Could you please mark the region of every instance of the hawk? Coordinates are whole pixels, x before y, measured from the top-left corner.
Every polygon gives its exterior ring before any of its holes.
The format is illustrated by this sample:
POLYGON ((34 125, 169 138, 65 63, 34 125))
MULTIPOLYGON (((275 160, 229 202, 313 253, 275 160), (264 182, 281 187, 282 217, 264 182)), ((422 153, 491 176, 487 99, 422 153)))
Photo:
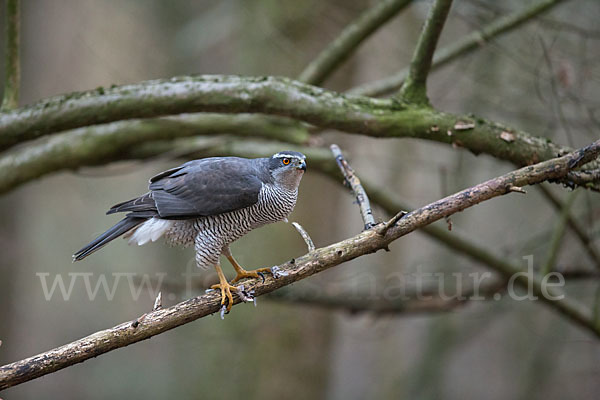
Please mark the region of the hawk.
POLYGON ((268 158, 249 159, 234 157, 214 157, 190 161, 180 166, 160 173, 149 180, 149 192, 132 200, 117 204, 110 208, 107 214, 127 212, 123 219, 73 255, 73 261, 79 261, 121 236, 129 239, 129 243, 144 244, 164 236, 169 243, 182 246, 194 245, 197 266, 204 269, 214 265, 220 282, 210 288, 221 290, 221 303, 229 313, 233 303, 232 291, 239 291, 232 284, 244 278, 258 278, 261 273, 271 271, 268 267, 247 272, 233 257, 229 245, 252 230, 269 223, 285 220, 295 206, 300 182, 306 168, 306 156, 296 151, 281 151, 268 158), (221 268, 219 260, 221 254, 225 255, 236 271, 236 276, 229 284, 221 268))

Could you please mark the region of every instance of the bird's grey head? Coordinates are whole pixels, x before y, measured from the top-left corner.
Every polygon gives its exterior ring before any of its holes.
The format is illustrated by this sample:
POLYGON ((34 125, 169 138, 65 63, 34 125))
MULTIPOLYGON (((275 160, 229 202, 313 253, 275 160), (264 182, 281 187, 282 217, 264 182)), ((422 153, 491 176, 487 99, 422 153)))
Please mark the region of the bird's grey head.
POLYGON ((276 185, 280 185, 293 190, 297 189, 304 172, 306 171, 306 156, 301 153, 293 151, 282 151, 275 154, 268 159, 268 169, 276 185))

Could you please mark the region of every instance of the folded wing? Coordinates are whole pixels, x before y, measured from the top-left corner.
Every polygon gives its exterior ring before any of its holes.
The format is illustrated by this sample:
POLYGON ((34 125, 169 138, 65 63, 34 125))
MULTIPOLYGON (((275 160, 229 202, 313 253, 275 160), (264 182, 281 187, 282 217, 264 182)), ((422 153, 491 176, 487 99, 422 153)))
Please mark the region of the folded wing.
POLYGON ((115 205, 106 213, 129 212, 129 216, 140 217, 158 217, 168 219, 185 219, 220 214, 251 206, 257 202, 262 183, 251 160, 227 157, 229 158, 210 158, 188 162, 179 167, 165 171, 150 179, 149 192, 135 199, 115 205))

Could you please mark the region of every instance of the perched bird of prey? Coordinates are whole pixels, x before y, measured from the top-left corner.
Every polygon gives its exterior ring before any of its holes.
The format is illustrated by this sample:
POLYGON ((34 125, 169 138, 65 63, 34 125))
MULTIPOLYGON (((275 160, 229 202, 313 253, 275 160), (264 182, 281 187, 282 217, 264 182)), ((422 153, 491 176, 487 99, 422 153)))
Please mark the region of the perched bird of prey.
POLYGON ((137 198, 113 206, 107 213, 128 212, 123 219, 73 255, 73 261, 81 260, 119 236, 129 237, 129 242, 141 245, 164 236, 170 244, 187 246, 194 243, 196 264, 202 268, 215 267, 219 277, 219 283, 211 288, 221 290, 221 302, 229 311, 233 305, 232 290, 237 291, 236 287, 227 282, 219 263, 220 254, 225 255, 238 273, 231 283, 247 277, 258 278, 260 273, 270 271, 267 267, 249 272, 239 265, 230 252, 229 245, 252 230, 269 223, 285 220, 296 204, 299 184, 306 169, 305 155, 292 151, 282 151, 268 158, 249 159, 233 157, 217 157, 194 160, 154 176, 149 180, 149 192, 137 198))

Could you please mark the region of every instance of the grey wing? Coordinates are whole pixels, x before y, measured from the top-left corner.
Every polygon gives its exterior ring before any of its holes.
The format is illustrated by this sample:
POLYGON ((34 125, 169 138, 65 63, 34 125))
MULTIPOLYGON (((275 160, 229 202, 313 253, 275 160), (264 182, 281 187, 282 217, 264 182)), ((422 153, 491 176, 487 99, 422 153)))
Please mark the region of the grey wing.
POLYGON ((159 216, 163 218, 181 219, 220 214, 251 206, 257 202, 262 183, 251 160, 231 157, 224 158, 210 158, 188 162, 180 167, 169 170, 157 175, 150 180, 150 195, 154 201, 159 216))

